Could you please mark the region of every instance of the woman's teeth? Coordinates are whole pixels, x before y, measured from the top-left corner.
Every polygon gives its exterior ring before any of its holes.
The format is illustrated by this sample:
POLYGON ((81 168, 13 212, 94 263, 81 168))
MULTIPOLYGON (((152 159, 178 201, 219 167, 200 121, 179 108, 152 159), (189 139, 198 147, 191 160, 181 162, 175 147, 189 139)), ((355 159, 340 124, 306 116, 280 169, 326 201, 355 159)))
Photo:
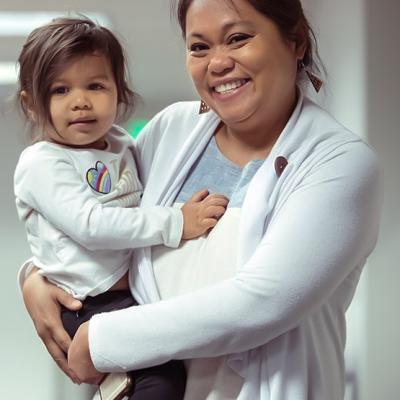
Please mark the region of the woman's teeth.
POLYGON ((216 86, 214 89, 217 93, 226 93, 230 91, 234 90, 244 85, 247 81, 244 79, 240 80, 239 80, 216 86))

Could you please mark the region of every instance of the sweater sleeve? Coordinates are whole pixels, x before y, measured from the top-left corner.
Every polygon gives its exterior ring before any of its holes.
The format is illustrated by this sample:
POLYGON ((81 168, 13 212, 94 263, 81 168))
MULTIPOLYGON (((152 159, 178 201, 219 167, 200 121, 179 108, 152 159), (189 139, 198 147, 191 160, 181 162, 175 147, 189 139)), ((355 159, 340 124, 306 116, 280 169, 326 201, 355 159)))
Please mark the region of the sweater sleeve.
POLYGON ((295 327, 317 307, 324 303, 352 271, 358 266, 362 266, 375 244, 377 235, 380 206, 380 175, 375 156, 366 146, 360 145, 321 163, 300 182, 276 215, 253 255, 247 263, 240 267, 235 277, 206 288, 159 302, 94 316, 89 323, 89 341, 91 356, 96 368, 101 371, 135 369, 162 363, 168 360, 208 357, 245 351, 262 345, 295 327))
POLYGON ((180 243, 183 226, 183 219, 181 211, 170 207, 126 208, 105 206, 93 195, 90 189, 82 180, 71 161, 59 152, 44 151, 38 154, 21 157, 16 169, 14 179, 14 185, 18 211, 21 219, 28 218, 30 210, 35 210, 58 229, 89 250, 106 249, 123 249, 149 246, 157 244, 163 244, 170 247, 177 247, 180 243))

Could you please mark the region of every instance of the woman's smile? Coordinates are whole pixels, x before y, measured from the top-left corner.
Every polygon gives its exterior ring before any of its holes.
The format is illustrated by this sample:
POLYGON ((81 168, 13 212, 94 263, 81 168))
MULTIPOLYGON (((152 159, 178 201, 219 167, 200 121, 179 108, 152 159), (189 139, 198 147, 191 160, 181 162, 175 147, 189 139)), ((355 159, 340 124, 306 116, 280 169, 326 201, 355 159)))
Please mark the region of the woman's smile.
POLYGON ((212 96, 216 102, 226 102, 231 101, 240 100, 241 96, 245 94, 246 91, 251 83, 251 79, 236 79, 234 80, 229 80, 222 83, 218 83, 212 87, 212 96))

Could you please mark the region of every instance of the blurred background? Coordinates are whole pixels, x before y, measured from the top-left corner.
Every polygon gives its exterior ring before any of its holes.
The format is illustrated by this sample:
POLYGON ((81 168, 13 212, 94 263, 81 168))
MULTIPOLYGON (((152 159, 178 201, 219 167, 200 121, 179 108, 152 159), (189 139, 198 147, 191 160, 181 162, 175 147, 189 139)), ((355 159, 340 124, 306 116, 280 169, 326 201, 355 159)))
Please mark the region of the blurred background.
MULTIPOLYGON (((381 157, 386 173, 386 195, 381 232, 378 244, 366 267, 354 301, 348 313, 347 374, 346 400, 394 400, 400 398, 399 359, 400 317, 399 313, 400 255, 400 187, 398 179, 400 168, 400 111, 399 106, 400 74, 400 2, 396 0, 302 0, 318 39, 320 55, 328 70, 327 82, 324 91, 314 98, 344 124, 370 142, 381 157)), ((109 26, 120 38, 127 51, 134 90, 140 94, 141 99, 133 119, 125 125, 132 132, 136 132, 144 122, 164 107, 175 101, 197 99, 185 69, 185 49, 175 21, 171 16, 169 0, 112 0, 46 1, 0 0, 0 118, 1 140, 0 150, 1 198, 0 242, 2 258, 2 287, 0 293, 3 311, 0 346, 0 399, 63 400, 90 398, 90 388, 73 386, 57 369, 37 337, 25 310, 16 281, 17 269, 29 255, 22 224, 18 222, 14 204, 12 177, 19 153, 28 143, 23 124, 15 110, 12 98, 15 88, 15 63, 26 35, 36 24, 40 24, 55 15, 82 12, 109 26)))

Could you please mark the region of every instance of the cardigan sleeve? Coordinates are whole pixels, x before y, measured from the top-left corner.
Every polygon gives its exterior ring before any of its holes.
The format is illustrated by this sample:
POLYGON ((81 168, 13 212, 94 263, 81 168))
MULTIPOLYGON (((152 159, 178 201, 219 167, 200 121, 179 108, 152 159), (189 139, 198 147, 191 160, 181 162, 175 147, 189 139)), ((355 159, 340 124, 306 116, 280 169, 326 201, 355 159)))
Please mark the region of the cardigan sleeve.
POLYGON ((103 204, 92 194, 91 190, 82 180, 71 161, 60 152, 43 151, 39 154, 25 154, 20 160, 17 166, 14 179, 17 208, 21 219, 29 218, 30 212, 35 210, 54 226, 75 241, 89 250, 106 249, 127 249, 162 244, 171 247, 177 247, 181 239, 183 223, 183 217, 181 211, 168 207, 129 208, 108 206, 103 204))
POLYGON ((240 267, 235 277, 206 288, 159 302, 94 316, 89 323, 89 342, 91 357, 97 369, 101 371, 112 371, 136 369, 158 364, 174 359, 183 359, 209 357, 245 351, 262 345, 297 326, 318 307, 322 305, 355 269, 362 266, 375 245, 378 229, 380 205, 380 173, 376 159, 370 148, 358 142, 320 163, 295 187, 285 203, 277 212, 253 255, 246 264, 240 267))

